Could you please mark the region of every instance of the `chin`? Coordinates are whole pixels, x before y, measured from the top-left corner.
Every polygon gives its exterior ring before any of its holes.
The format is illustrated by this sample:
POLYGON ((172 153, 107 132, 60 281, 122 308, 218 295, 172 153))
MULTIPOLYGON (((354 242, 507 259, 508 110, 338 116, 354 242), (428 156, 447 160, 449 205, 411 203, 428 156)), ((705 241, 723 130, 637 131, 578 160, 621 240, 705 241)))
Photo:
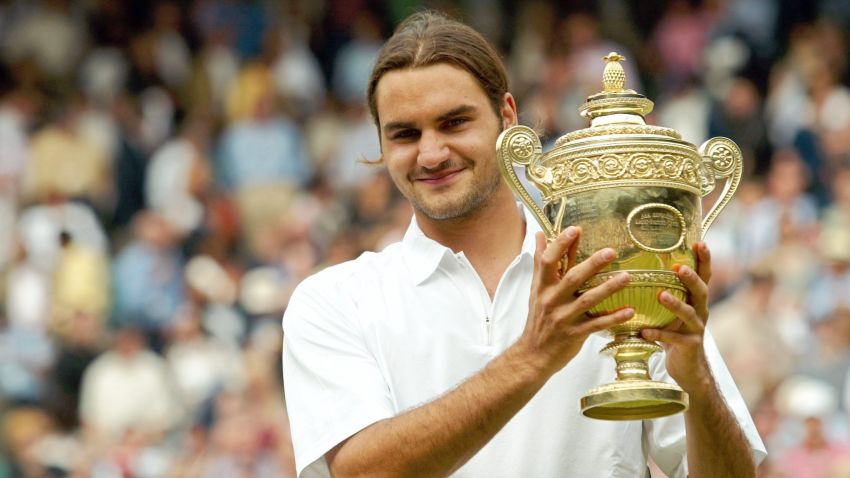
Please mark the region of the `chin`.
POLYGON ((472 214, 480 208, 482 202, 475 197, 463 197, 445 201, 423 202, 425 201, 412 201, 414 208, 430 219, 435 220, 448 220, 466 217, 472 214))
POLYGON ((494 196, 501 182, 501 175, 495 174, 491 181, 482 182, 478 181, 462 184, 455 184, 442 191, 418 191, 426 193, 420 196, 414 191, 408 198, 415 209, 432 220, 447 220, 458 219, 472 216, 484 207, 494 196))

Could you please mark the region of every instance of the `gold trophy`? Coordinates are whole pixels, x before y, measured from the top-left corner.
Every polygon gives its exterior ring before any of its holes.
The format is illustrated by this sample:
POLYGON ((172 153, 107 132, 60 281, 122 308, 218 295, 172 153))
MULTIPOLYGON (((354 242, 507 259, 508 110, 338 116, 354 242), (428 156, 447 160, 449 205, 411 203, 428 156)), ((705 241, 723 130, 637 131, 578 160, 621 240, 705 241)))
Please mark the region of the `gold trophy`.
POLYGON ((579 113, 590 120, 590 127, 561 136, 552 150, 543 155, 539 136, 529 127, 517 126, 505 130, 497 140, 497 154, 501 172, 521 201, 533 212, 550 242, 568 225, 581 226, 583 233, 576 260, 584 260, 597 250, 609 246, 618 251, 617 259, 583 285, 579 292, 590 289, 623 270, 630 274, 628 287, 616 293, 589 311, 590 316, 602 315, 629 306, 636 312, 631 320, 608 329, 613 339, 603 350, 616 360, 616 380, 593 389, 581 399, 582 414, 595 419, 618 420, 658 418, 688 409, 688 395, 676 384, 652 380, 647 369, 650 356, 662 348, 657 343, 641 338, 640 329, 665 327, 676 317, 658 302, 658 294, 664 290, 684 301, 688 292, 672 269, 678 265, 696 266, 692 245, 699 240, 731 198, 741 179, 743 162, 741 152, 734 142, 721 136, 710 139, 698 149, 673 129, 645 124, 645 116, 653 109, 653 101, 625 87, 624 58, 613 52, 604 58, 603 91, 588 98, 579 113), (518 178, 513 165, 524 165, 526 177, 541 192, 543 207, 538 206, 518 178), (716 179, 727 178, 720 196, 704 219, 702 215, 702 198, 715 190, 716 179))

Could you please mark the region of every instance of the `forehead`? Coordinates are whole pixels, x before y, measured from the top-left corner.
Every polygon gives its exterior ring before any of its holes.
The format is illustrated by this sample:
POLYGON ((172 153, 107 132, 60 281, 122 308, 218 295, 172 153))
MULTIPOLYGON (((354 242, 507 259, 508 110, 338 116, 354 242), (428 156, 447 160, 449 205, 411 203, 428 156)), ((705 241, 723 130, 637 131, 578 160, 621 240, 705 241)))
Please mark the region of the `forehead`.
POLYGON ((382 124, 395 121, 412 121, 416 119, 425 119, 430 115, 438 115, 461 105, 468 105, 490 109, 488 99, 482 88, 471 74, 462 69, 446 63, 440 63, 423 67, 391 71, 383 75, 377 85, 375 94, 378 116, 382 124))

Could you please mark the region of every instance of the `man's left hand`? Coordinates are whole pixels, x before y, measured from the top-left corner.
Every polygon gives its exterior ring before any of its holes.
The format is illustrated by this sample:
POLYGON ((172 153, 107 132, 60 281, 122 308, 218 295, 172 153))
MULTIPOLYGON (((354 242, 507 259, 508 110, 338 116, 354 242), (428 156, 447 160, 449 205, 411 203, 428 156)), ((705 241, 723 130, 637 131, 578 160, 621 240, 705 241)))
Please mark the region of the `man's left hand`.
POLYGON ((660 293, 658 299, 663 306, 673 312, 677 319, 662 329, 643 329, 642 336, 648 340, 656 340, 662 342, 667 355, 666 367, 670 375, 685 391, 698 389, 710 376, 710 369, 705 354, 703 342, 708 314, 708 284, 711 274, 710 252, 704 242, 694 244, 693 248, 696 258, 696 270, 683 266, 677 268, 676 273, 685 286, 689 289, 690 301, 686 303, 665 292, 660 293))

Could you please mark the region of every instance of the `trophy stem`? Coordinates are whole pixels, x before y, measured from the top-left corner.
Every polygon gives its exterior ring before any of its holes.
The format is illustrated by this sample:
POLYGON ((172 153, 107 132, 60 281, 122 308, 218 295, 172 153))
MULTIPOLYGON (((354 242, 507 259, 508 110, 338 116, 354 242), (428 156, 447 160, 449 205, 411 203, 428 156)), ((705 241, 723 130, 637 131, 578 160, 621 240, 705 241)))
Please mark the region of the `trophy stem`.
POLYGON ((647 341, 639 336, 639 332, 631 332, 629 333, 616 335, 614 341, 610 342, 602 351, 610 353, 616 362, 617 381, 651 380, 649 373, 648 361, 651 355, 662 349, 657 343, 647 341))
POLYGON ((638 420, 662 417, 686 410, 688 406, 688 394, 675 384, 652 380, 649 374, 649 357, 662 349, 657 343, 643 339, 637 330, 622 334, 617 334, 612 342, 605 346, 601 351, 612 355, 616 363, 617 378, 614 382, 595 388, 581 399, 582 412, 586 417, 608 420, 638 420))

